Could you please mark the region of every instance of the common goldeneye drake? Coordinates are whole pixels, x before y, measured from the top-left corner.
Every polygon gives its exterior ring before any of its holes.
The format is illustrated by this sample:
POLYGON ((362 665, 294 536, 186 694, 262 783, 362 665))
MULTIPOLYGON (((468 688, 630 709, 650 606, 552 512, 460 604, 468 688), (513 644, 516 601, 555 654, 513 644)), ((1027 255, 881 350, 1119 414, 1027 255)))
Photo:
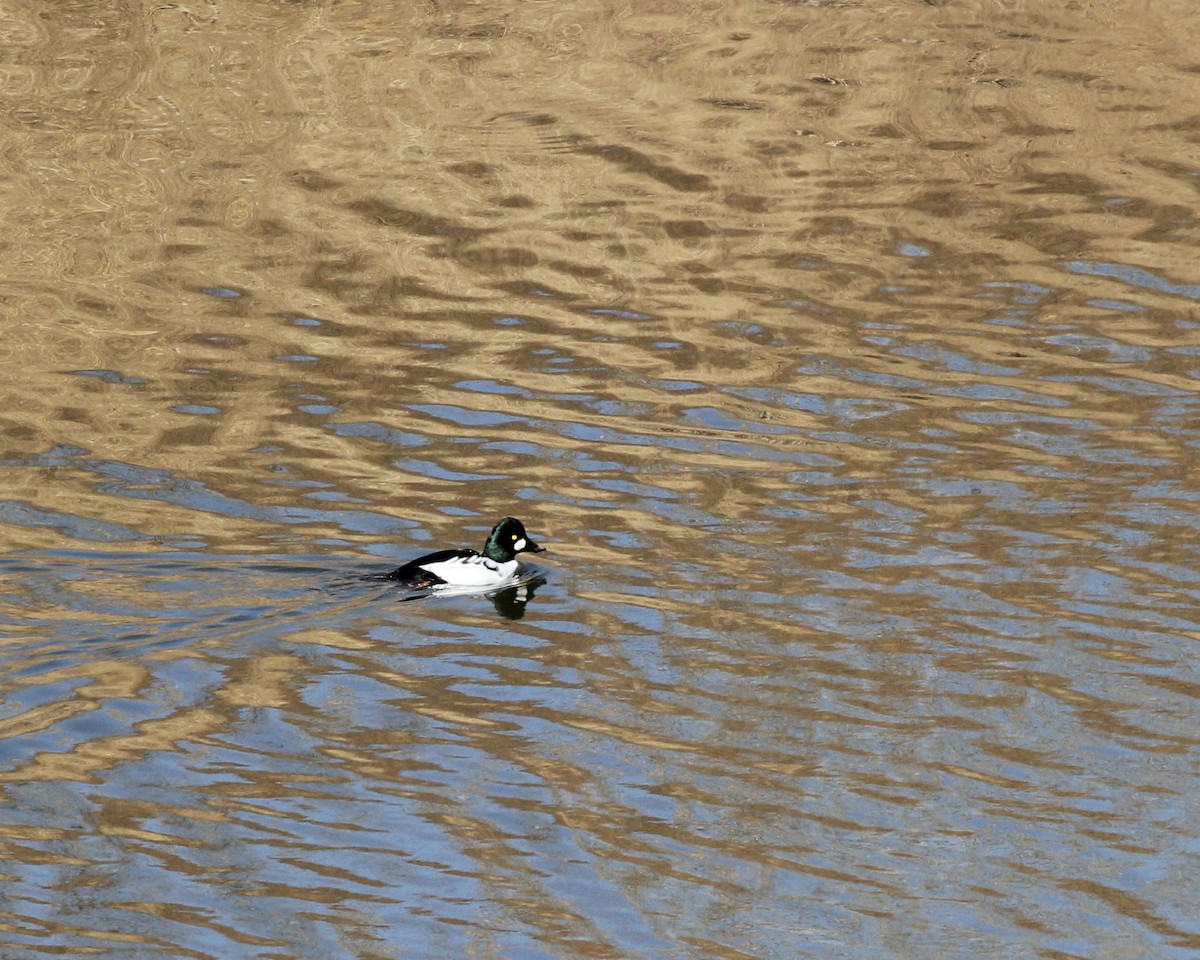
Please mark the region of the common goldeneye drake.
POLYGON ((440 551, 417 558, 386 575, 385 579, 399 581, 412 590, 446 585, 484 588, 502 585, 513 577, 520 565, 515 555, 525 552, 545 552, 544 548, 529 538, 520 520, 507 516, 497 523, 488 537, 482 553, 469 549, 453 549, 440 551))

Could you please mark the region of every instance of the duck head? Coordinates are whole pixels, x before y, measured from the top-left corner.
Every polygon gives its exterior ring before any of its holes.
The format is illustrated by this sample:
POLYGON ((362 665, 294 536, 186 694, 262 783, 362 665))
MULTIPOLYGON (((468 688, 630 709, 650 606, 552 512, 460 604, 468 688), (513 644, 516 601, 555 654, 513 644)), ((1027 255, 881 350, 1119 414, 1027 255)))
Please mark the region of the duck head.
POLYGON ((503 563, 511 561, 518 553, 529 552, 538 553, 546 550, 530 538, 520 520, 512 517, 506 517, 497 523, 489 535, 483 552, 489 559, 503 563))

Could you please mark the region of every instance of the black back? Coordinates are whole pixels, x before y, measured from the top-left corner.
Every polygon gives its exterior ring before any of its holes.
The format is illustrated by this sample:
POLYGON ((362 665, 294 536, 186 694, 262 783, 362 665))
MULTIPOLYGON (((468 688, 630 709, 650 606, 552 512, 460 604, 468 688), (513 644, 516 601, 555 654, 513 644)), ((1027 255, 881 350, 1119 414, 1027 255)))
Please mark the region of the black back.
POLYGON ((427 564, 433 564, 459 558, 478 556, 478 552, 470 549, 449 549, 425 555, 407 563, 388 574, 383 578, 392 581, 397 581, 412 589, 427 588, 447 582, 423 567, 427 564))

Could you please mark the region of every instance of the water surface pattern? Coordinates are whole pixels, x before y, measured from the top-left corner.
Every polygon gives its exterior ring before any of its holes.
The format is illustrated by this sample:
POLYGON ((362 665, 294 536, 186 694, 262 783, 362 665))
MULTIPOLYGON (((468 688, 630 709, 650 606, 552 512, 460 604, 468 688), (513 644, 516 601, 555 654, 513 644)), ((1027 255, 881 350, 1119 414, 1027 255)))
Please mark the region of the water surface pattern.
POLYGON ((781 2, 610 4, 44 4, 15 0, 0 13, 5 228, 0 436, 0 958, 521 960, 1188 959, 1200 955, 1198 444, 1200 27, 1193 5, 781 2), (544 545, 520 587, 489 596, 409 597, 375 576, 424 551, 481 544, 493 522, 511 513, 544 545))

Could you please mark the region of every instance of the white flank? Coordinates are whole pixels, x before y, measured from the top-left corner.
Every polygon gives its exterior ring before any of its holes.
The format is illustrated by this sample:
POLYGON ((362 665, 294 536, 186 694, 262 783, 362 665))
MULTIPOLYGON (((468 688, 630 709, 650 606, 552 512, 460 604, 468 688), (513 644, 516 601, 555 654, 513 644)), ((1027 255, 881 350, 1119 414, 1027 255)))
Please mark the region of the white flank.
POLYGON ((498 563, 482 556, 458 558, 422 565, 422 568, 440 578, 450 585, 463 586, 491 586, 500 584, 512 577, 518 568, 518 563, 515 559, 506 563, 498 563))

